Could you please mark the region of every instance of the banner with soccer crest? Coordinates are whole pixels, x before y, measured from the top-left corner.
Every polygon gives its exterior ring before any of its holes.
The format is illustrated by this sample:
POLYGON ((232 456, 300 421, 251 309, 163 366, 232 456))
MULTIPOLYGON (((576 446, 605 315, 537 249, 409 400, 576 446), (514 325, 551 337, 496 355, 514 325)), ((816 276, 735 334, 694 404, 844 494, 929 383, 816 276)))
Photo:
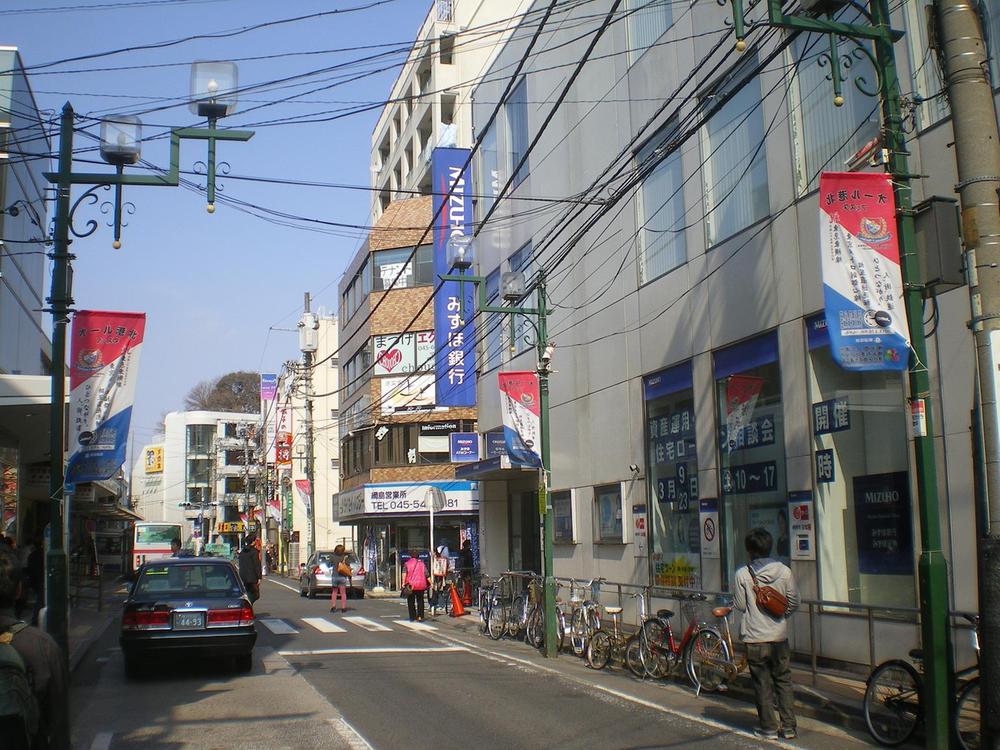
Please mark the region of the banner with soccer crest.
POLYGON ((822 173, 820 181, 820 241, 825 310, 832 356, 846 370, 902 370, 907 369, 909 357, 909 339, 901 274, 894 197, 890 176, 883 173, 822 173))

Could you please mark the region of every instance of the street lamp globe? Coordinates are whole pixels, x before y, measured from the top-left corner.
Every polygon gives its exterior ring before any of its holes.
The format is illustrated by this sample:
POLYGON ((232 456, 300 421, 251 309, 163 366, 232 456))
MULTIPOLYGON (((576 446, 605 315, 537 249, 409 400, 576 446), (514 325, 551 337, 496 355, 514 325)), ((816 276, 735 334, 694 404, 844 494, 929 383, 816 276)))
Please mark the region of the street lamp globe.
POLYGON ((447 240, 446 251, 446 255, 448 267, 458 269, 462 271, 469 269, 472 265, 474 260, 473 243, 472 237, 467 235, 453 235, 447 240))
POLYGON ((198 116, 213 120, 232 114, 235 110, 237 103, 238 71, 235 63, 215 61, 199 61, 192 64, 190 84, 190 111, 198 116))
POLYGON ((516 302, 524 297, 526 284, 524 273, 520 271, 510 271, 502 274, 501 279, 501 295, 504 300, 508 302, 516 302))
POLYGON ((112 115, 101 121, 100 140, 100 154, 105 161, 116 166, 122 166, 134 164, 139 160, 141 152, 142 126, 139 118, 131 115, 112 115))

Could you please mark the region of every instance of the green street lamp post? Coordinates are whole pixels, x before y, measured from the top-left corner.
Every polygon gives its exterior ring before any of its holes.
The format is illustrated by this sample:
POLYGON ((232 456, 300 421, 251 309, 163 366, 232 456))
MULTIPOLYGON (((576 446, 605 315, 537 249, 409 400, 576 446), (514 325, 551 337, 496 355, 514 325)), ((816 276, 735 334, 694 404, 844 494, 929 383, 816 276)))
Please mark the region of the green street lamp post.
POLYGON ((114 249, 121 248, 122 210, 135 211, 131 203, 122 203, 122 186, 179 186, 180 141, 184 139, 208 141, 207 185, 208 212, 214 212, 216 162, 215 155, 216 141, 248 141, 254 134, 250 130, 218 130, 216 121, 234 110, 236 103, 236 66, 232 63, 197 63, 192 66, 191 110, 209 121, 205 128, 180 128, 170 131, 170 168, 159 175, 125 175, 124 167, 139 161, 141 148, 141 123, 135 116, 111 115, 102 123, 100 152, 105 161, 116 167, 115 173, 73 173, 74 110, 69 102, 64 105, 61 116, 58 171, 44 173, 45 178, 57 187, 52 258, 53 264, 51 292, 46 301, 53 320, 52 347, 49 496, 50 506, 50 543, 46 558, 46 585, 47 595, 46 628, 61 648, 64 659, 68 659, 68 573, 64 531, 68 526, 69 508, 64 514, 66 329, 73 303, 70 234, 83 238, 93 234, 99 223, 90 219, 85 229, 78 231, 73 225, 74 212, 86 199, 91 205, 98 201, 95 190, 115 188, 113 209, 114 249), (80 184, 93 186, 70 205, 72 186, 80 184))
POLYGON ((526 289, 523 272, 517 271, 503 273, 501 280, 501 295, 508 304, 501 306, 490 306, 488 302, 484 277, 464 273, 472 266, 471 236, 456 236, 448 241, 448 267, 459 270, 458 274, 440 275, 441 280, 475 284, 477 291, 477 312, 508 315, 512 342, 514 338, 514 316, 521 315, 534 327, 537 356, 536 370, 539 380, 540 462, 538 496, 539 510, 543 520, 544 589, 543 594, 545 632, 544 653, 547 658, 555 658, 557 654, 557 631, 555 601, 556 588, 553 567, 554 530, 552 505, 549 490, 551 470, 550 440, 549 389, 548 378, 551 371, 552 348, 547 338, 547 316, 551 312, 547 307, 545 272, 539 269, 536 287, 538 292, 537 307, 523 307, 513 304, 524 298, 526 289))
MULTIPOLYGON (((947 568, 942 549, 931 416, 929 375, 923 363, 928 361, 922 321, 922 289, 919 282, 910 181, 914 175, 909 172, 899 83, 893 45, 903 34, 891 28, 888 0, 870 0, 867 14, 858 3, 841 0, 802 0, 802 8, 814 14, 809 16, 784 14, 782 0, 767 0, 767 25, 830 35, 829 53, 822 55, 829 66, 836 107, 843 104, 841 67, 849 69, 851 61, 838 54, 838 38, 844 38, 873 63, 879 79, 876 91, 871 91, 859 77, 854 82, 860 93, 880 99, 887 164, 894 188, 905 304, 915 364, 908 371, 911 403, 924 402, 927 426, 923 433, 915 435, 915 470, 919 506, 921 549, 918 566, 921 632, 926 676, 922 698, 926 721, 927 747, 947 748, 950 742, 951 658, 947 568), (859 12, 866 23, 851 24, 833 20, 836 13, 849 5, 859 12), (863 42, 874 45, 874 56, 863 42)), ((743 0, 731 0, 737 51, 746 49, 743 0)), ((749 0, 750 9, 758 3, 749 0)))

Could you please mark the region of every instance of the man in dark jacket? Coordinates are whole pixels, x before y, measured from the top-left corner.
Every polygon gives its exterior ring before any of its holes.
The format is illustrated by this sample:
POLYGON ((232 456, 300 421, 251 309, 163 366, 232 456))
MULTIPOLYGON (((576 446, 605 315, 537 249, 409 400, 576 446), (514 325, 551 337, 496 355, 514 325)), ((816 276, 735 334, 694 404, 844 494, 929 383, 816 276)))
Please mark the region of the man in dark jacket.
POLYGON ((246 538, 243 549, 238 553, 238 567, 240 576, 249 592, 253 602, 260 598, 260 582, 262 575, 262 570, 259 552, 255 545, 257 535, 251 534, 246 538))
MULTIPOLYGON (((63 656, 54 640, 46 632, 29 625, 17 630, 10 642, 23 661, 38 704, 40 716, 38 733, 31 747, 49 750, 70 750, 69 720, 67 715, 68 697, 68 674, 63 656)), ((0 549, 0 633, 7 633, 19 622, 14 615, 14 607, 21 585, 21 571, 16 557, 4 549, 0 549)), ((0 719, 0 746, 4 746, 4 739, 16 736, 10 727, 3 726, 0 719)))

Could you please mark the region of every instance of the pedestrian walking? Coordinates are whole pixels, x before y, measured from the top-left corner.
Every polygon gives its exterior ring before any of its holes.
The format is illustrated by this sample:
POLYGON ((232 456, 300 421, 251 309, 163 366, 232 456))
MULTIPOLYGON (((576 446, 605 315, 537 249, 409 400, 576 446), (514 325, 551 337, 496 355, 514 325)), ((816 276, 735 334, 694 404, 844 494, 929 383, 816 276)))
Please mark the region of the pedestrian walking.
POLYGON ((432 616, 436 616, 438 608, 440 604, 440 597, 445 588, 446 577, 449 571, 449 559, 443 554, 444 546, 437 547, 431 561, 431 587, 429 595, 429 602, 432 616))
POLYGON ((333 558, 330 563, 331 583, 331 601, 330 612, 335 612, 338 593, 341 598, 341 613, 347 611, 346 600, 346 591, 351 579, 352 571, 348 562, 348 556, 344 544, 338 544, 334 549, 333 558))
POLYGON ((22 585, 20 564, 7 549, 0 549, 0 672, 4 679, 0 681, 0 702, 9 709, 0 720, 0 745, 11 750, 70 750, 69 719, 66 710, 68 703, 68 675, 59 647, 47 633, 14 617, 14 605, 22 585))
POLYGON ((402 592, 406 596, 408 609, 409 621, 424 621, 424 596, 429 584, 429 579, 427 569, 423 562, 418 558, 418 550, 414 549, 410 551, 411 557, 404 565, 402 592))
POLYGON ((171 540, 170 544, 171 550, 171 557, 177 558, 181 556, 181 552, 182 544, 180 539, 175 537, 171 540))
POLYGON ((238 566, 239 574, 250 595, 251 602, 256 602, 260 597, 260 583, 262 576, 262 570, 259 552, 255 545, 256 536, 252 533, 246 539, 243 547, 238 555, 238 566))
POLYGON ((774 539, 766 529, 757 527, 749 531, 745 538, 745 547, 749 557, 749 563, 737 571, 735 577, 734 606, 743 613, 740 632, 747 649, 747 660, 756 697, 759 725, 753 731, 756 736, 769 739, 794 739, 796 735, 796 722, 790 664, 790 649, 787 636, 787 618, 799 605, 799 595, 792 571, 787 565, 770 557, 774 539))

